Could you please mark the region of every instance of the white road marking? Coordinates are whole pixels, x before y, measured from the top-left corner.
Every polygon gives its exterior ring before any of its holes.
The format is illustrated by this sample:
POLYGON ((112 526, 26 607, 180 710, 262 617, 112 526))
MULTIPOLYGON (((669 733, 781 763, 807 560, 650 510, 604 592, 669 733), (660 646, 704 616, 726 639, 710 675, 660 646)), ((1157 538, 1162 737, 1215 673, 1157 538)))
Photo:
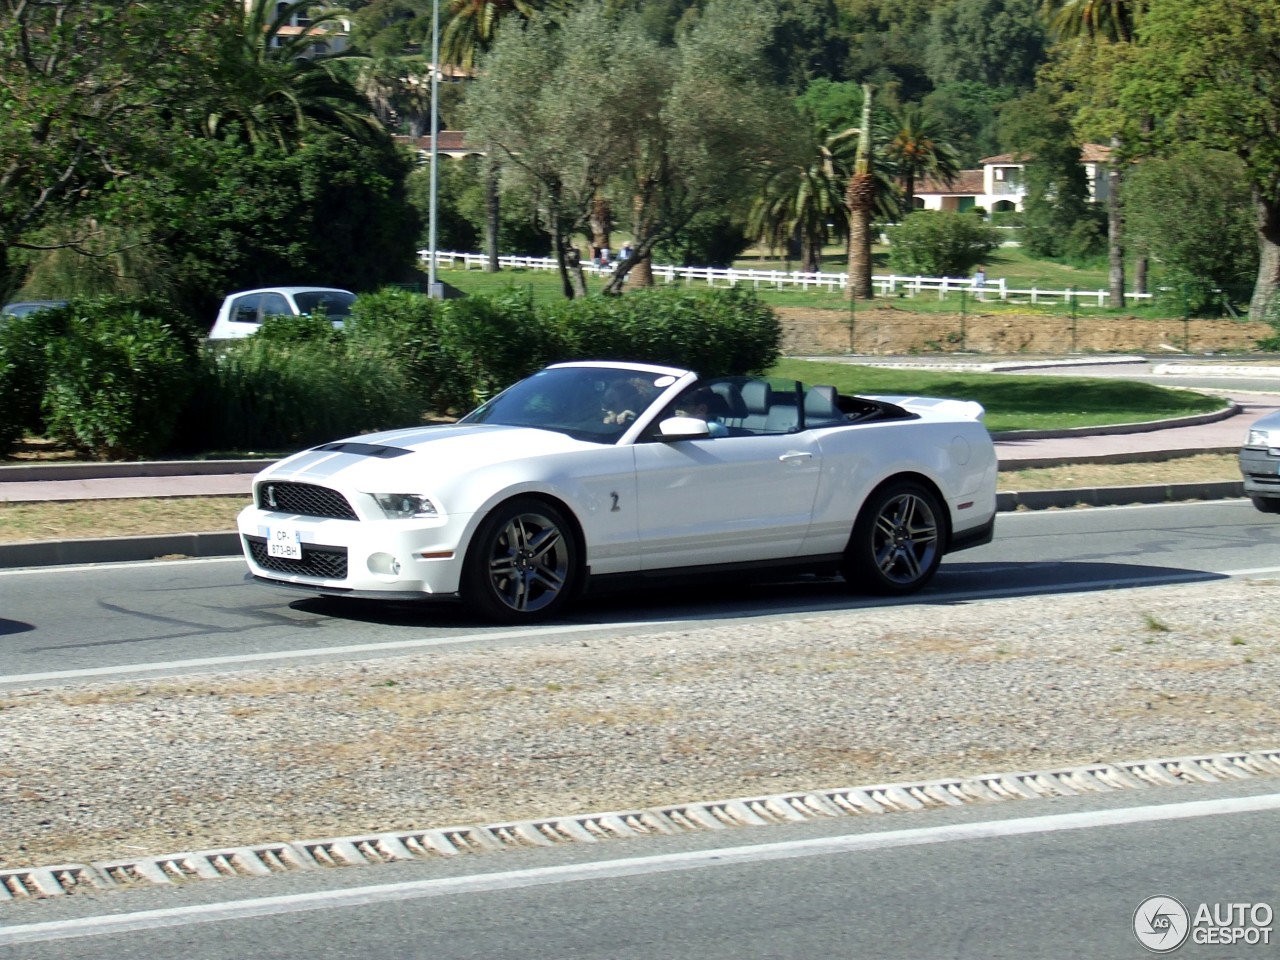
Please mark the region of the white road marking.
MULTIPOLYGON (((587 623, 572 625, 559 625, 508 631, 500 631, 326 647, 131 664, 72 670, 0 676, 0 684, 14 684, 121 675, 164 670, 238 665, 326 656, 348 656, 399 650, 410 650, 475 642, 547 637, 598 631, 613 626, 636 626, 631 623, 587 623)), ((643 621, 644 626, 676 626, 686 621, 643 621)))
POLYGON ((712 867, 855 853, 960 841, 978 840, 1256 812, 1280 810, 1280 793, 1259 796, 1166 804, 871 833, 768 844, 751 845, 513 871, 332 890, 39 923, 0 928, 0 945, 118 934, 137 931, 360 906, 381 903, 518 889, 583 881, 665 874, 712 867))

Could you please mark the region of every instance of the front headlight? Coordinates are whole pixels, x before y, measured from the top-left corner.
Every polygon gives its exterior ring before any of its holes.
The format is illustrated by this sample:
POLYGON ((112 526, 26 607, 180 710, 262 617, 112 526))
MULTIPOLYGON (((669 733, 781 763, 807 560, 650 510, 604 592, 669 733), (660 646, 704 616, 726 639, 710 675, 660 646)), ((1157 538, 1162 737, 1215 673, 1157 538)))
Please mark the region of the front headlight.
POLYGON ((1269 430, 1253 428, 1249 430, 1245 446, 1256 447, 1271 447, 1269 430))
POLYGON ((433 502, 424 495, 395 493, 393 494, 374 494, 374 499, 388 519, 411 519, 437 517, 439 512, 433 502))

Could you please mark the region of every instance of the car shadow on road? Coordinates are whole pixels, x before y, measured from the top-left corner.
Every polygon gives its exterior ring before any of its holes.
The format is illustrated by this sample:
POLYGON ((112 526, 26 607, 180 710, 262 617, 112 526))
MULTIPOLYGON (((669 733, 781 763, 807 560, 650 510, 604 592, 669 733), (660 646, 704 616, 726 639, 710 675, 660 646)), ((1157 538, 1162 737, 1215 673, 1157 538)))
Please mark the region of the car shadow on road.
MULTIPOLYGON (((800 576, 776 580, 705 581, 655 589, 637 589, 581 598, 560 618, 547 622, 545 626, 713 620, 835 612, 843 610, 920 605, 947 605, 984 600, 1153 587, 1231 579, 1216 572, 1164 566, 1099 562, 1039 562, 1013 563, 1003 561, 987 563, 944 563, 927 589, 904 597, 886 597, 851 593, 840 577, 800 576)), ((392 601, 331 597, 316 597, 292 601, 291 608, 305 613, 355 622, 422 629, 426 627, 473 631, 478 628, 513 629, 484 623, 459 603, 392 601)))

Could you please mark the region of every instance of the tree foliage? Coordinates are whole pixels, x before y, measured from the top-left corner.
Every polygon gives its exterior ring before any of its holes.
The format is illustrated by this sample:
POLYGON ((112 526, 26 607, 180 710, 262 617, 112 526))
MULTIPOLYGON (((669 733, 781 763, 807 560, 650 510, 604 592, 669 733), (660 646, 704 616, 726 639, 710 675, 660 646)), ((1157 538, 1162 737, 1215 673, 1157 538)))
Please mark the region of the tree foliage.
POLYGON ((1275 92, 1280 81, 1280 5, 1242 0, 1160 0, 1145 11, 1138 25, 1139 40, 1133 60, 1121 66, 1118 85, 1120 106, 1131 113, 1157 119, 1143 136, 1149 150, 1160 150, 1187 141, 1234 154, 1244 163, 1253 197, 1260 247, 1259 269, 1249 310, 1252 320, 1274 317, 1280 298, 1280 99, 1275 92))
POLYGON ((701 211, 731 206, 747 196, 768 159, 790 150, 795 119, 786 96, 768 82, 763 53, 770 36, 772 19, 738 0, 714 0, 674 48, 659 45, 636 15, 610 13, 603 4, 588 2, 575 9, 554 29, 539 23, 502 31, 469 97, 470 127, 481 141, 494 143, 502 155, 505 187, 533 197, 560 265, 566 296, 575 294, 569 249, 571 235, 585 226, 599 197, 604 196, 629 225, 636 254, 617 271, 610 286, 617 290, 636 263, 646 263, 655 244, 675 235, 701 211))
MULTIPOLYGON (((226 0, 180 0, 164 6, 83 0, 35 3, 22 0, 0 2, 0 293, 10 288, 9 250, 36 242, 31 235, 54 223, 71 223, 79 219, 135 216, 148 187, 145 172, 170 166, 188 150, 186 110, 208 91, 208 30, 230 16, 226 0)), ((57 242, 75 243, 74 236, 57 242)))
POLYGON ((1062 98, 1051 88, 1042 86, 1007 106, 1004 112, 1006 129, 1015 147, 1015 155, 1025 160, 1025 185, 1023 247, 1033 256, 1082 262, 1101 255, 1106 249, 1105 211, 1090 201, 1087 177, 1081 158, 1081 150, 1073 134, 1071 114, 1063 109, 1062 98))
POLYGON ((1162 265, 1161 287, 1170 288, 1179 309, 1199 313, 1220 307, 1223 296, 1229 303, 1247 300, 1257 274, 1258 252, 1256 230, 1244 166, 1235 156, 1193 145, 1168 158, 1155 158, 1142 162, 1128 178, 1126 189, 1127 221, 1133 239, 1162 265))
POLYGON ((1047 39, 1043 23, 1038 14, 1038 0, 954 0, 936 7, 931 15, 927 36, 925 59, 930 80, 936 85, 973 81, 991 86, 1027 90, 1033 85, 1037 68, 1043 60, 1047 39))

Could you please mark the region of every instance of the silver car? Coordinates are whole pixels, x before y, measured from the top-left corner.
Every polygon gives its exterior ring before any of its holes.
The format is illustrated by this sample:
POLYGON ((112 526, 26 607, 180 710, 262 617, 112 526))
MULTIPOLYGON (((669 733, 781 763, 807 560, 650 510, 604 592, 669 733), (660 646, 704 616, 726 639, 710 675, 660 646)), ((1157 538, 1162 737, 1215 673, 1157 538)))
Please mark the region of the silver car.
POLYGON ((1268 513, 1280 513, 1280 411, 1261 418, 1251 425, 1244 443, 1239 452, 1239 463, 1243 479, 1244 491, 1258 510, 1268 513))

